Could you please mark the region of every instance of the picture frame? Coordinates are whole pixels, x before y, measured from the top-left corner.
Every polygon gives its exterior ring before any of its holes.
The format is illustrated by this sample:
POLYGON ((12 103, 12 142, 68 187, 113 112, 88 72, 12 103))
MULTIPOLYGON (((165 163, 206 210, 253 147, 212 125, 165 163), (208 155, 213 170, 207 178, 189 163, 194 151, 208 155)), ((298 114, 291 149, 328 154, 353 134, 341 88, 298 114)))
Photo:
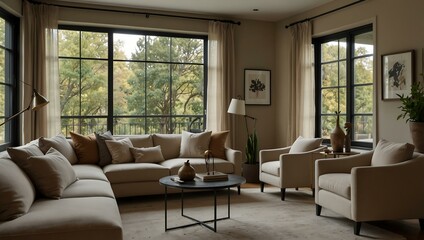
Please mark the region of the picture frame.
POLYGON ((382 100, 397 100, 401 98, 397 95, 409 95, 410 93, 411 86, 414 81, 414 70, 415 66, 414 59, 414 49, 409 51, 382 55, 381 59, 382 65, 381 64, 382 74, 382 100))
POLYGON ((244 69, 244 85, 245 105, 271 105, 271 70, 257 69, 244 69))

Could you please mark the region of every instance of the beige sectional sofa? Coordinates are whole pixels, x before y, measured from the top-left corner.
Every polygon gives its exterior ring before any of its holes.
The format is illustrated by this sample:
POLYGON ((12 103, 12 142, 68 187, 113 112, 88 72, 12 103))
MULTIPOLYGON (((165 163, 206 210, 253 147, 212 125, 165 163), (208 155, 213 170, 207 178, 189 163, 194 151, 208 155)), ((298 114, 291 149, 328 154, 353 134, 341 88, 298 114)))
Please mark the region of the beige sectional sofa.
MULTIPOLYGON (((157 182, 161 177, 176 174, 185 161, 189 159, 196 172, 206 172, 205 161, 202 157, 185 157, 181 155, 181 142, 184 137, 180 134, 155 134, 153 135, 121 136, 114 136, 114 141, 118 142, 125 138, 129 138, 134 148, 142 151, 160 146, 163 158, 159 161, 150 159, 146 162, 140 158, 138 162, 110 163, 99 167, 100 159, 97 164, 85 164, 82 160, 85 156, 78 154, 77 147, 83 147, 90 155, 89 142, 77 145, 74 138, 66 141, 70 148, 63 142, 63 137, 57 137, 50 139, 42 139, 38 142, 34 142, 18 148, 24 149, 25 154, 33 154, 32 150, 27 150, 29 145, 33 148, 36 144, 47 155, 52 154, 50 147, 57 149, 69 162, 67 168, 72 170, 77 179, 64 188, 61 196, 56 199, 43 196, 34 182, 31 174, 27 174, 19 162, 13 161, 7 151, 0 153, 0 207, 0 239, 94 239, 110 239, 117 240, 122 239, 122 225, 118 207, 115 198, 122 197, 158 194, 164 193, 164 188, 157 182), (78 158, 73 158, 70 154, 75 154, 78 158), (50 150, 45 152, 47 146, 50 150), (73 149, 75 153, 68 150, 73 149)), ((226 155, 222 158, 215 158, 215 170, 227 173, 241 175, 241 152, 228 148, 223 148, 222 153, 226 155)), ((98 156, 103 156, 105 150, 98 145, 98 156)), ((83 136, 91 141, 96 138, 83 136)), ((138 156, 148 156, 147 152, 138 156)), ((28 162, 34 157, 28 157, 28 162)))

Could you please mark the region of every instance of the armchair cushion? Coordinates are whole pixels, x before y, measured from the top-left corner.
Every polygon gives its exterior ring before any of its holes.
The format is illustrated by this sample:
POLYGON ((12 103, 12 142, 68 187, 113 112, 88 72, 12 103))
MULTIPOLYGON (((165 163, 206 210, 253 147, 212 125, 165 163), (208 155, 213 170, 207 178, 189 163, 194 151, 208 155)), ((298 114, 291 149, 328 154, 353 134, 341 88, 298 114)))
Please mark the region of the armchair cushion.
POLYGON ((280 174, 280 161, 268 161, 270 162, 266 162, 261 165, 261 171, 275 176, 279 176, 280 174))
POLYGON ((378 143, 374 151, 371 162, 371 166, 381 166, 398 163, 411 159, 414 151, 414 145, 407 143, 393 143, 383 139, 378 142, 378 143))
POLYGON ((289 153, 297 153, 310 151, 320 147, 320 146, 322 142, 322 138, 304 138, 301 136, 299 136, 293 144, 290 149, 289 153))
POLYGON ((343 173, 328 173, 330 174, 326 174, 319 176, 318 185, 321 188, 328 191, 336 194, 347 199, 351 199, 351 174, 343 173))

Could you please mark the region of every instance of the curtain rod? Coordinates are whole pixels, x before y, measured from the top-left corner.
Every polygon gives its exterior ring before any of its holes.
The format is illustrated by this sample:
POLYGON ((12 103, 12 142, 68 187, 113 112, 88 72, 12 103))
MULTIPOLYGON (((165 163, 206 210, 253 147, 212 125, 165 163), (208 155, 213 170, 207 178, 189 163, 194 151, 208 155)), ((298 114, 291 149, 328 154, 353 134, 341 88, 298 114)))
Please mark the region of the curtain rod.
POLYGON ((312 20, 319 17, 329 14, 334 12, 351 6, 359 3, 364 1, 366 0, 359 0, 357 1, 344 6, 331 10, 315 16, 308 18, 306 18, 302 20, 291 23, 290 24, 285 26, 285 28, 288 28, 294 25, 308 21, 312 20))
POLYGON ((110 9, 104 9, 91 7, 87 7, 71 6, 60 4, 54 3, 46 3, 30 0, 28 1, 34 4, 43 4, 53 6, 68 8, 76 9, 89 10, 101 11, 110 12, 121 13, 138 14, 145 15, 146 18, 149 18, 151 16, 170 17, 175 18, 189 19, 192 20, 196 20, 211 21, 227 23, 232 24, 241 25, 241 23, 239 20, 238 22, 230 20, 225 20, 208 18, 198 17, 194 17, 178 15, 167 14, 157 13, 146 12, 136 11, 114 10, 110 9))

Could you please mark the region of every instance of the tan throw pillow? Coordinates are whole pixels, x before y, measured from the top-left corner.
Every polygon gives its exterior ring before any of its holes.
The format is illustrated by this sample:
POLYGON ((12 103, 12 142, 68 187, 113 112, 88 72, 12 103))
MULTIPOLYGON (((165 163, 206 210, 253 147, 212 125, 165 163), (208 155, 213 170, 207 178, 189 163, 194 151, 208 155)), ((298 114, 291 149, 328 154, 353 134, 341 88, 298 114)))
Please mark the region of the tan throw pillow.
POLYGON ((35 198, 35 191, 33 186, 30 180, 24 172, 15 164, 13 162, 6 159, 0 159, 0 222, 12 220, 21 216, 27 213, 33 202, 35 198))
POLYGON ((7 151, 10 156, 12 161, 22 169, 24 170, 27 166, 27 159, 32 156, 43 156, 44 154, 40 149, 39 147, 34 144, 27 144, 27 145, 16 147, 11 147, 7 148, 7 151))
POLYGON ((134 147, 128 137, 123 139, 119 140, 105 140, 105 142, 111 155, 112 159, 112 163, 116 164, 119 163, 124 163, 133 162, 133 158, 130 151, 130 147, 134 147))
POLYGON ((153 139, 154 146, 156 146, 160 145, 161 147, 162 153, 164 158, 167 159, 178 158, 180 154, 181 134, 154 134, 153 137, 152 135, 153 139))
POLYGON ((209 145, 209 149, 212 153, 212 156, 217 158, 226 159, 225 150, 225 146, 227 138, 229 134, 229 131, 221 131, 219 132, 215 132, 211 134, 210 142, 209 145))
POLYGON ((41 150, 44 154, 52 147, 59 151, 63 156, 65 156, 71 164, 76 164, 78 161, 77 157, 73 148, 66 138, 62 135, 60 134, 54 137, 50 138, 39 137, 39 146, 41 150))
POLYGON ((408 160, 412 158, 415 146, 409 143, 395 143, 382 139, 378 143, 374 151, 371 162, 371 166, 380 166, 398 163, 408 160))
POLYGON ((185 131, 183 131, 181 139, 180 157, 191 157, 195 158, 199 157, 203 158, 204 156, 204 152, 209 149, 209 144, 211 135, 211 131, 199 133, 192 133, 185 131))
POLYGON ((322 138, 304 138, 301 136, 299 136, 290 148, 289 153, 298 153, 310 151, 320 147, 320 146, 322 142, 322 138))
POLYGON ((130 150, 133 157, 136 163, 156 163, 161 162, 165 160, 162 154, 160 145, 157 145, 159 146, 144 148, 140 148, 130 147, 130 150))
POLYGON ((102 167, 112 163, 112 158, 105 142, 105 140, 114 140, 114 138, 110 131, 108 131, 102 134, 96 133, 95 134, 98 147, 99 157, 99 166, 103 166, 102 167))
POLYGON ((73 142, 75 151, 78 159, 78 163, 81 164, 97 164, 99 161, 99 152, 96 139, 94 134, 93 134, 86 136, 74 132, 70 132, 71 137, 73 142))
POLYGON ((74 170, 69 162, 60 152, 53 148, 50 148, 44 156, 33 156, 28 158, 28 168, 24 170, 28 175, 34 184, 36 188, 40 193, 46 197, 50 198, 59 199, 62 195, 64 189, 73 183, 77 180, 74 170))

